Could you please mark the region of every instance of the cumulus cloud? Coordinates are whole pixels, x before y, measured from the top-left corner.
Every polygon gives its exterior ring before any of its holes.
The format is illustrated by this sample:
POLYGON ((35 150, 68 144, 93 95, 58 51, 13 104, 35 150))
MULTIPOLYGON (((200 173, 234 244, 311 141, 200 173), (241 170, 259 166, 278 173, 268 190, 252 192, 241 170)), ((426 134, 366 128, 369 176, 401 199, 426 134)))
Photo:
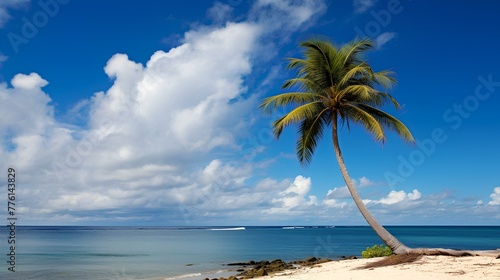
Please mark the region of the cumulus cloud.
POLYGON ((12 142, 20 141, 20 137, 24 137, 28 135, 39 136, 43 135, 53 122, 53 108, 50 106, 51 98, 40 89, 48 83, 35 73, 31 73, 30 75, 18 74, 10 81, 14 88, 8 88, 5 83, 0 84, 0 109, 3 115, 0 121, 0 132, 3 136, 3 141, 12 142))
POLYGON ((408 193, 407 194, 404 190, 398 191, 392 190, 387 196, 379 200, 364 200, 365 203, 369 203, 384 204, 388 205, 397 204, 402 202, 406 200, 411 201, 415 201, 420 199, 422 195, 421 194, 416 188, 412 192, 408 193))
MULTIPOLYGON (((281 16, 273 18, 278 26, 287 26, 287 33, 293 32, 319 13, 317 8, 323 1, 262 1, 256 5, 247 21, 227 23, 223 26, 199 26, 185 33, 177 46, 169 50, 155 52, 145 64, 133 61, 125 54, 116 54, 109 59, 103 71, 113 80, 112 86, 73 106, 71 111, 80 113, 86 123, 84 127, 57 122, 51 98, 42 89, 49 83, 36 73, 15 75, 9 87, 6 83, 0 84, 0 109, 4 115, 0 121, 0 156, 3 160, 0 167, 5 171, 6 163, 13 164, 23 173, 22 212, 32 224, 71 221, 95 221, 143 219, 154 212, 157 219, 179 224, 198 218, 251 214, 247 209, 258 211, 283 204, 289 207, 302 202, 288 198, 296 196, 313 205, 318 203, 314 196, 307 196, 308 179, 298 180, 292 185, 288 180, 278 181, 268 178, 250 185, 247 181, 255 168, 262 168, 259 164, 242 160, 240 141, 247 133, 252 122, 248 120, 250 113, 257 105, 257 95, 248 92, 244 79, 251 73, 263 41, 268 40, 267 19, 259 14, 280 10, 281 16), (232 153, 238 162, 218 159, 214 151, 232 153), (292 27, 285 21, 293 19, 292 27), (273 198, 284 198, 277 203, 273 198)), ((229 12, 226 6, 216 5, 211 11, 229 12)))
POLYGON ((311 178, 306 178, 300 175, 295 178, 293 183, 285 190, 279 194, 280 196, 279 198, 275 198, 271 201, 277 204, 281 204, 282 208, 277 208, 271 209, 271 212, 277 212, 283 210, 289 210, 298 206, 316 204, 317 202, 317 198, 313 196, 309 196, 309 202, 305 197, 309 192, 311 188, 311 178))
POLYGON ((344 201, 339 201, 335 199, 326 197, 328 198, 323 200, 323 205, 328 208, 343 208, 348 205, 348 203, 344 201))
POLYGON ((490 196, 490 197, 492 200, 487 204, 492 205, 500 205, 500 187, 495 187, 493 192, 490 196))
POLYGON ((403 191, 391 191, 387 197, 386 198, 382 198, 379 202, 383 204, 393 204, 401 202, 405 200, 407 196, 407 194, 403 191))
POLYGON ((343 187, 338 187, 327 191, 327 199, 340 199, 347 198, 351 197, 349 190, 345 186, 343 187))
POLYGON ((48 82, 40 77, 37 73, 32 73, 28 75, 22 74, 18 74, 12 79, 11 84, 16 88, 26 89, 30 89, 41 88, 49 84, 48 83, 48 82))
POLYGON ((240 130, 245 128, 245 117, 253 105, 253 99, 246 99, 241 96, 247 91, 243 84, 243 76, 249 74, 251 69, 250 55, 255 39, 259 34, 259 27, 250 23, 228 24, 225 28, 210 30, 197 30, 186 33, 184 44, 167 52, 159 51, 153 54, 145 66, 129 60, 125 54, 117 54, 111 58, 105 68, 106 73, 116 81, 107 92, 98 93, 93 97, 90 118, 93 129, 100 129, 102 120, 108 121, 108 134, 117 134, 123 137, 114 137, 107 147, 108 152, 114 149, 116 154, 120 149, 128 149, 131 156, 136 157, 142 156, 153 157, 161 156, 169 162, 177 161, 181 155, 191 155, 196 152, 204 154, 218 147, 236 147, 235 138, 240 130), (149 142, 147 146, 137 146, 145 139, 149 142), (154 139, 168 139, 168 143, 154 139))
POLYGON ((354 0, 353 4, 355 11, 355 12, 360 14, 365 12, 374 6, 376 0, 354 0))
POLYGON ((374 182, 367 178, 368 177, 363 176, 357 181, 358 180, 354 180, 355 185, 356 185, 360 188, 375 186, 379 185, 379 183, 374 182))
MULTIPOLYGON (((96 93, 89 102, 89 129, 63 130, 63 126, 58 124, 65 134, 59 135, 61 141, 53 147, 60 150, 49 157, 53 161, 41 167, 45 175, 57 182, 41 191, 47 195, 51 192, 53 197, 44 209, 101 210, 132 207, 163 207, 177 203, 191 203, 192 199, 198 199, 216 187, 216 179, 235 188, 243 185, 247 171, 224 165, 219 160, 211 160, 190 185, 190 174, 184 171, 186 167, 208 158, 211 151, 220 148, 236 151, 238 146, 235 140, 246 127, 245 117, 253 106, 253 99, 240 97, 247 91, 243 84, 243 76, 249 74, 251 67, 250 54, 255 40, 259 35, 259 27, 245 23, 227 25, 223 28, 191 31, 186 34, 184 44, 167 52, 157 51, 145 65, 131 61, 126 54, 115 54, 108 62, 104 70, 114 83, 108 91, 96 93), (228 181, 220 178, 221 174, 230 174, 228 181), (66 182, 71 182, 71 189, 67 188, 66 182), (96 192, 101 199, 96 199, 96 192)), ((30 154, 47 149, 42 129, 41 134, 17 139, 15 153, 30 154)), ((35 92, 41 95, 40 87, 47 83, 36 74, 16 76, 12 82, 14 88, 27 93, 35 92)), ((37 203, 28 203, 36 207, 37 203)))
POLYGON ((15 9, 21 7, 21 6, 30 2, 30 0, 2 0, 0 3, 0 28, 4 26, 7 21, 11 19, 11 17, 8 11, 10 9, 15 9))
POLYGON ((407 195, 410 200, 416 200, 420 199, 422 195, 421 194, 417 189, 415 189, 411 192, 413 193, 408 193, 407 195))
POLYGON ((298 175, 295 179, 292 185, 283 192, 283 195, 293 194, 301 196, 303 196, 309 192, 311 188, 311 178, 306 178, 302 176, 298 175))

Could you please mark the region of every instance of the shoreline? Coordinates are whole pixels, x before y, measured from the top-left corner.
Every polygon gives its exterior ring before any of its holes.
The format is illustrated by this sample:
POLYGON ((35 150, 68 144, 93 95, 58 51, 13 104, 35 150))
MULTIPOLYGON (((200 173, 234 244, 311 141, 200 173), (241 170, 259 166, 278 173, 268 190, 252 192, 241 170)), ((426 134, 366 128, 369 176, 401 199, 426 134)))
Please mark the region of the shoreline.
POLYGON ((337 260, 328 262, 311 267, 305 267, 293 270, 288 270, 271 275, 257 278, 263 280, 301 280, 312 279, 323 280, 332 279, 332 275, 338 280, 343 280, 354 279, 358 280, 391 279, 420 280, 425 279, 433 280, 438 279, 468 280, 487 279, 495 280, 500 279, 500 259, 493 257, 474 256, 470 257, 430 256, 422 256, 422 258, 414 262, 382 267, 363 269, 364 265, 380 260, 380 258, 345 260, 337 260))
MULTIPOLYGON (((263 275, 273 275, 290 270, 296 270, 301 268, 310 267, 335 260, 329 259, 325 259, 310 257, 305 259, 285 262, 280 259, 278 259, 271 261, 264 260, 260 261, 254 261, 230 263, 222 264, 219 270, 195 272, 177 275, 172 277, 164 277, 152 278, 155 280, 174 280, 178 279, 185 280, 226 279, 234 279, 230 276, 236 277, 239 279, 249 279, 253 278, 257 279, 261 279, 263 275), (258 270, 261 268, 265 269, 266 273, 262 275, 258 275, 258 270), (251 274, 241 275, 239 273, 252 272, 251 274)), ((335 259, 338 260, 344 260, 348 258, 335 259)))
MULTIPOLYGON (((382 260, 386 257, 373 258, 345 259, 330 260, 309 265, 295 266, 295 268, 271 273, 268 275, 254 277, 253 279, 266 280, 307 280, 311 279, 320 280, 330 280, 334 275, 337 280, 354 280, 393 279, 418 280, 427 279, 431 280, 440 279, 467 280, 475 280, 479 279, 496 280, 500 279, 500 256, 496 257, 476 256, 459 257, 443 256, 420 256, 422 257, 412 262, 380 267, 368 268, 363 268, 368 264, 382 260)), ((237 276, 236 269, 241 268, 248 270, 252 269, 252 266, 244 266, 242 265, 223 270, 194 274, 186 277, 160 278, 164 279, 200 280, 225 279, 251 279, 241 276, 237 276), (229 276, 235 276, 238 278, 232 278, 229 276)))

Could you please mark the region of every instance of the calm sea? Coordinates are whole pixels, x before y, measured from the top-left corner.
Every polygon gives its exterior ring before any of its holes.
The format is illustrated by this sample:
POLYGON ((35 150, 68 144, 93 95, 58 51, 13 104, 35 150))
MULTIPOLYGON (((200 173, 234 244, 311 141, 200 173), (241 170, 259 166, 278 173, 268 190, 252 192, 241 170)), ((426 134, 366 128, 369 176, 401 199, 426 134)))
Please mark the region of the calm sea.
MULTIPOLYGON (((15 273, 8 271, 8 260, 10 251, 7 244, 8 228, 4 226, 0 230, 0 279, 136 279, 203 279, 207 273, 221 275, 229 268, 223 264, 252 260, 271 260, 279 258, 288 261, 314 256, 324 258, 338 259, 343 256, 355 255, 359 256, 366 247, 382 243, 370 227, 248 227, 238 230, 226 230, 222 228, 200 227, 196 228, 162 227, 18 227, 16 234, 16 254, 15 273)), ((468 249, 500 249, 500 227, 447 227, 424 226, 422 227, 386 227, 391 232, 409 247, 438 247, 468 249)))

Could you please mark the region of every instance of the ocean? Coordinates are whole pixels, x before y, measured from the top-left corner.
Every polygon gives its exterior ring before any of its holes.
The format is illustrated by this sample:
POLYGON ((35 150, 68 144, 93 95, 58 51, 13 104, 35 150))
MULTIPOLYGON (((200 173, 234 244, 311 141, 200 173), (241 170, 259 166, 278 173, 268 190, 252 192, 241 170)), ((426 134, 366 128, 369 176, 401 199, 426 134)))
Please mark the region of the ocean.
MULTIPOLYGON (((9 271, 10 246, 8 241, 9 231, 5 226, 0 229, 0 279, 49 279, 53 280, 68 279, 146 279, 150 280, 177 279, 202 279, 209 276, 229 275, 227 263, 238 262, 280 259, 287 261, 302 259, 312 256, 323 258, 338 259, 344 256, 359 256, 366 247, 382 243, 369 226, 350 227, 346 226, 326 227, 149 227, 54 227, 50 226, 18 227, 16 231, 15 272, 9 271)), ((388 226, 388 230, 408 247, 441 247, 445 248, 486 250, 500 248, 500 226, 483 227, 477 226, 388 226)))

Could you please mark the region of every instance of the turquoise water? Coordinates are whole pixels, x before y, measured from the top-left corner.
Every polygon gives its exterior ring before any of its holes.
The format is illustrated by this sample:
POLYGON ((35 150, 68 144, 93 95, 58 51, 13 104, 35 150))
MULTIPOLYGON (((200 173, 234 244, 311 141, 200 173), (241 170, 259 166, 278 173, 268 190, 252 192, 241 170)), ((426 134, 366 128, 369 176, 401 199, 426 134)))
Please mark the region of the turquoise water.
MULTIPOLYGON (((248 227, 244 230, 209 230, 209 228, 137 227, 21 227, 16 230, 16 273, 8 272, 7 227, 0 229, 0 279, 166 279, 192 274, 197 279, 204 279, 199 273, 224 271, 229 268, 223 264, 252 260, 275 259, 279 258, 288 261, 314 256, 324 258, 338 259, 342 256, 359 255, 366 247, 382 243, 370 227, 311 227, 288 229, 280 227, 248 227)), ((500 249, 500 227, 430 227, 386 227, 391 232, 409 247, 439 247, 463 249, 500 249)))

